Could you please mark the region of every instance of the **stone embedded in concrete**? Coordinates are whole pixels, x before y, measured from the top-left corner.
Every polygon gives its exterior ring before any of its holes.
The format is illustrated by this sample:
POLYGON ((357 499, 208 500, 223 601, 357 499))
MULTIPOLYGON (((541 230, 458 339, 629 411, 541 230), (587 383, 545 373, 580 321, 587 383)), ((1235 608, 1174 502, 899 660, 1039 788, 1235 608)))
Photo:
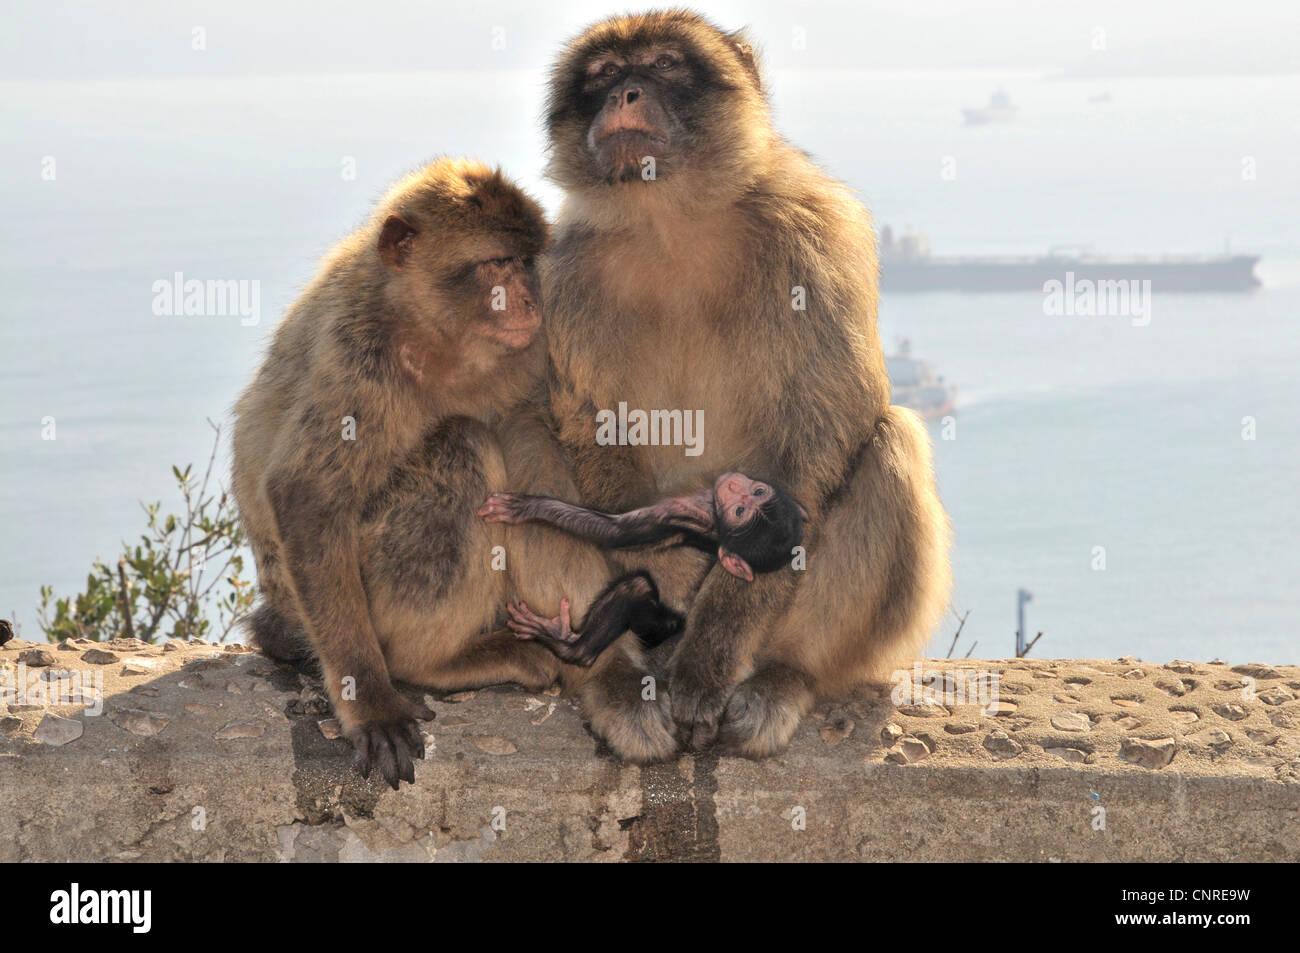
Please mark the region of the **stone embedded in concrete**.
POLYGON ((1054 714, 1051 718, 1051 723, 1053 727, 1059 730, 1071 732, 1087 732, 1092 726, 1091 719, 1085 714, 1075 711, 1067 711, 1054 714))
POLYGON ((998 760, 1006 760, 1019 756, 1024 750, 1022 745, 1010 737, 1006 732, 999 729, 991 732, 984 738, 983 747, 998 760))
POLYGON ((164 730, 171 721, 171 717, 166 713, 130 708, 113 708, 109 710, 109 719, 119 727, 133 734, 141 736, 152 736, 164 730))
POLYGON ((1161 769, 1170 764, 1177 750, 1177 745, 1173 738, 1150 739, 1128 738, 1120 749, 1120 757, 1126 761, 1156 770, 1161 769))
POLYGON ((80 738, 84 732, 84 724, 80 720, 60 717, 53 714, 46 714, 41 720, 33 735, 35 740, 51 746, 60 747, 80 738))

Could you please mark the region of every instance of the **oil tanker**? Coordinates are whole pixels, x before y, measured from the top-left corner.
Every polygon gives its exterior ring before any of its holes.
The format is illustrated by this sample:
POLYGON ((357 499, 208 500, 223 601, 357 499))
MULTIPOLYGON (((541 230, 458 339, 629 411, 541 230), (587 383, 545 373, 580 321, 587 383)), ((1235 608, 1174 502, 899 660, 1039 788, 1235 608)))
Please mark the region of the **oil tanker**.
POLYGON ((1151 281, 1151 290, 1179 292, 1249 291, 1260 285, 1254 271, 1259 256, 1245 255, 1134 257, 1103 257, 1065 249, 1055 249, 1042 256, 931 256, 925 236, 908 234, 896 239, 887 225, 880 235, 881 290, 888 292, 937 291, 1043 291, 1045 282, 1064 279, 1067 273, 1073 273, 1074 280, 1113 281, 1151 281))

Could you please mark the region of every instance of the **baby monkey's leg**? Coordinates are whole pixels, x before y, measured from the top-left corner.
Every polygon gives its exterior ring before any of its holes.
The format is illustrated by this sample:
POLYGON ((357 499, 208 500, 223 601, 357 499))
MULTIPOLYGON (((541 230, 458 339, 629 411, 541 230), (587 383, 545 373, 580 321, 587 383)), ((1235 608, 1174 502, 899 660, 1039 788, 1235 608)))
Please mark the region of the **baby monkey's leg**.
POLYGON ((644 645, 653 646, 680 632, 684 624, 684 616, 660 603, 657 588, 648 573, 639 572, 614 580, 593 602, 587 613, 583 633, 577 634, 571 628, 567 600, 561 600, 561 615, 550 620, 539 617, 523 604, 509 606, 509 626, 520 638, 539 641, 559 658, 570 663, 589 667, 605 648, 629 629, 637 633, 644 645))

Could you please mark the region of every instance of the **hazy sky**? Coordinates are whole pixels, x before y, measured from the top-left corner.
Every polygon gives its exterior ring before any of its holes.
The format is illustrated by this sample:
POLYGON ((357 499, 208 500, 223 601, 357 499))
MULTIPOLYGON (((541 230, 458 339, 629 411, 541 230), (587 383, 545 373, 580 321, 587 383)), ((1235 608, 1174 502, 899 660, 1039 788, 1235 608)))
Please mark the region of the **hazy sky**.
MULTIPOLYGON (((644 6, 596 0, 482 0, 447 2, 424 0, 318 0, 268 3, 264 0, 135 0, 113 3, 96 0, 7 0, 0 40, 0 79, 45 79, 180 75, 201 73, 370 72, 541 66, 549 60, 558 43, 597 18, 644 6), (206 50, 191 48, 194 28, 205 30, 206 50), (494 27, 503 30, 504 49, 492 49, 494 27)), ((1095 0, 1075 2, 1023 0, 906 0, 781 3, 770 0, 725 0, 691 5, 728 29, 749 25, 770 67, 905 67, 928 68, 1017 67, 1100 74, 1145 73, 1292 72, 1299 71, 1300 4, 1292 0, 1095 0)))

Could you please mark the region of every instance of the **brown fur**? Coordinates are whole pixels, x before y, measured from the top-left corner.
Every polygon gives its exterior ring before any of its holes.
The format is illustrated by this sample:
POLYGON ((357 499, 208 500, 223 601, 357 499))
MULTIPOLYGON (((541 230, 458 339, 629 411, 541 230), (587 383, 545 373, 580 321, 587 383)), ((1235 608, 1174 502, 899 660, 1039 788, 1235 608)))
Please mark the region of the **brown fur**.
POLYGON ((234 489, 257 563, 264 602, 250 620, 255 639, 267 653, 287 659, 315 654, 343 728, 357 745, 363 771, 374 761, 390 783, 414 778, 410 760, 423 754, 413 720, 431 715, 393 689, 392 678, 452 691, 510 680, 538 690, 554 681, 561 666, 543 647, 520 642, 503 629, 506 600, 523 598, 551 612, 566 593, 580 611, 598 589, 608 567, 598 553, 566 551, 562 535, 535 576, 526 571, 543 538, 532 529, 512 536, 506 573, 491 570, 492 550, 515 532, 478 521, 474 512, 490 492, 534 485, 544 492, 574 492, 561 476, 563 461, 534 405, 546 357, 542 335, 521 346, 508 325, 530 319, 536 294, 532 260, 547 239, 541 209, 498 173, 469 160, 441 160, 403 179, 384 198, 369 223, 338 245, 278 328, 264 364, 238 403, 234 445, 234 489), (493 284, 506 288, 509 307, 499 315, 487 303, 493 284), (590 586, 567 587, 559 576, 575 567, 590 586), (551 479, 537 484, 529 470, 550 459, 551 479), (356 680, 355 700, 342 691, 348 675, 356 680), (355 421, 355 439, 344 439, 345 417, 355 421))
POLYGON ((718 736, 736 753, 764 757, 782 748, 815 698, 882 676, 922 647, 946 605, 950 583, 947 518, 935 493, 928 436, 916 414, 889 405, 889 387, 876 327, 878 271, 871 218, 855 197, 774 132, 752 51, 740 34, 724 34, 694 14, 673 11, 604 20, 573 41, 553 69, 550 105, 551 175, 568 193, 542 273, 553 378, 551 406, 584 503, 614 512, 700 487, 725 469, 772 474, 811 510, 807 571, 773 573, 748 584, 682 550, 626 559, 627 567, 650 569, 666 601, 689 610, 686 632, 671 661, 668 688, 653 706, 639 701, 643 665, 626 635, 607 655, 611 662, 581 689, 594 727, 624 756, 639 760, 667 757, 676 748, 675 734, 700 747, 718 736), (658 179, 611 181, 595 175, 578 77, 594 58, 663 47, 684 50, 709 84, 689 107, 689 123, 660 162, 658 179), (597 447, 595 413, 623 401, 632 407, 703 410, 703 454, 687 458, 680 446, 597 447), (806 288, 807 310, 792 310, 792 287, 806 288))

